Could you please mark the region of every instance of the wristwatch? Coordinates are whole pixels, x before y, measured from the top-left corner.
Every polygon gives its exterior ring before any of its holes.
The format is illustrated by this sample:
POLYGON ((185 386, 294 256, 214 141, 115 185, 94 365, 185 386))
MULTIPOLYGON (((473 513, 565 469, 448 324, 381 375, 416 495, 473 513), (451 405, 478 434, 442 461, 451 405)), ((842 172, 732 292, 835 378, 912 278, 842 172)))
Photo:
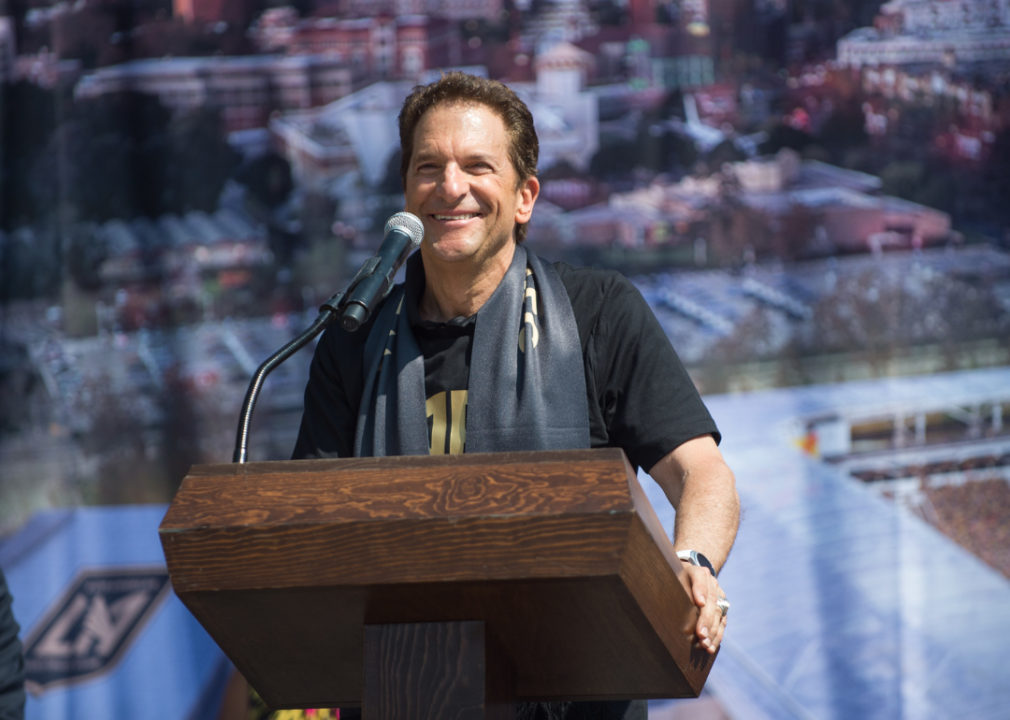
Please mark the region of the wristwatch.
POLYGON ((692 549, 693 550, 683 550, 677 552, 677 557, 681 560, 689 563, 693 565, 707 568, 714 577, 718 576, 712 564, 706 556, 692 549))

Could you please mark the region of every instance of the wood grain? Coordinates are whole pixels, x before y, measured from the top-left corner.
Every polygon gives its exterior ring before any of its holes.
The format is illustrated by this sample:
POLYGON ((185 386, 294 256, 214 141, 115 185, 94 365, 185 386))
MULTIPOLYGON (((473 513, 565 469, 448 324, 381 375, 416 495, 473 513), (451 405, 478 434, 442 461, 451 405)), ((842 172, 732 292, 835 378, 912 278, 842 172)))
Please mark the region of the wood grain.
POLYGON ((482 621, 374 625, 366 626, 364 632, 364 684, 362 704, 362 720, 515 720, 515 705, 511 664, 482 621))
MULTIPOLYGON (((615 473, 615 463, 605 466, 582 459, 559 460, 517 461, 517 453, 463 456, 471 462, 455 464, 396 463, 359 467, 366 459, 264 463, 285 466, 287 471, 262 472, 239 478, 231 474, 207 475, 202 468, 187 476, 160 529, 162 535, 202 527, 228 528, 313 525, 372 520, 601 512, 631 510, 623 472, 615 473), (474 464, 473 457, 486 459, 488 464, 474 464)), ((409 458, 392 458, 388 461, 403 461, 409 458)))
POLYGON ((654 698, 698 695, 712 662, 694 653, 684 629, 693 623, 697 613, 678 577, 681 567, 621 450, 553 453, 513 453, 447 457, 331 460, 194 467, 161 525, 161 538, 176 592, 271 707, 326 707, 356 705, 362 701, 364 625, 467 621, 483 621, 515 663, 515 689, 519 700, 654 698))
POLYGON ((560 517, 547 521, 530 518, 481 520, 472 518, 451 522, 426 521, 354 524, 319 528, 287 528, 281 533, 262 532, 256 529, 205 531, 195 536, 162 536, 176 591, 212 590, 329 585, 430 582, 543 577, 571 577, 610 574, 618 571, 631 514, 597 517, 560 517))

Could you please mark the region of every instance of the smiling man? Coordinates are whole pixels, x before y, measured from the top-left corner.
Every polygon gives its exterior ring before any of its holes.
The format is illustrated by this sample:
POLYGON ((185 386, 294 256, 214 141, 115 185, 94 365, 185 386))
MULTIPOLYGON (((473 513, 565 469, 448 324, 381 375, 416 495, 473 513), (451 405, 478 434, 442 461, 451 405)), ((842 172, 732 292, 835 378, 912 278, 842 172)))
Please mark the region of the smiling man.
MULTIPOLYGON (((318 345, 305 397, 305 411, 293 457, 365 456, 622 447, 633 464, 646 468, 677 508, 674 541, 700 612, 694 632, 698 646, 715 653, 725 631, 727 605, 716 577, 734 542, 740 511, 733 476, 718 451, 718 431, 671 345, 639 292, 618 273, 543 262, 522 245, 539 191, 536 170, 539 147, 530 111, 510 89, 498 82, 452 72, 431 85, 416 88, 404 104, 399 120, 406 209, 422 219, 426 234, 418 252, 407 261, 406 282, 396 287, 366 325, 352 334, 332 325, 318 345)), ((519 706, 520 718, 646 718, 645 702, 530 703, 519 706)))

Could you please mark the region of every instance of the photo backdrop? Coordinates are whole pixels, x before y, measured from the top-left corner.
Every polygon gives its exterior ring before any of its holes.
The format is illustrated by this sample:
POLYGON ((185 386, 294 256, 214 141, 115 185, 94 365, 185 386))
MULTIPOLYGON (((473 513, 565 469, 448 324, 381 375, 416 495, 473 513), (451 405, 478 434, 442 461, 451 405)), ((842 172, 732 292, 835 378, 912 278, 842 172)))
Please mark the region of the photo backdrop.
MULTIPOLYGON (((735 601, 731 633, 710 687, 721 712, 733 717, 998 716, 1008 690, 987 672, 1010 661, 989 639, 1010 628, 1004 609, 1010 573, 1010 381, 1010 0, 853 1, 805 0, 222 0, 6 0, 0 13, 0 551, 26 639, 50 606, 23 605, 46 587, 54 604, 92 560, 67 560, 59 577, 44 584, 21 548, 57 513, 167 504, 192 463, 229 461, 241 399, 257 364, 312 321, 319 303, 341 288, 378 245, 385 219, 403 206, 396 113, 411 88, 453 68, 507 82, 532 109, 540 139, 540 195, 526 242, 543 258, 621 270, 640 288, 715 414, 744 500, 744 525, 722 582, 735 601), (980 635, 968 618, 982 613, 982 597, 997 625, 980 635), (980 673, 943 684, 935 676, 957 664, 980 673), (794 626, 797 607, 814 619, 794 626)), ((297 432, 311 347, 270 376, 253 425, 252 460, 288 458, 297 432)), ((40 709, 54 688, 30 699, 30 716, 40 709)), ((213 687, 221 671, 211 664, 200 681, 213 687)))

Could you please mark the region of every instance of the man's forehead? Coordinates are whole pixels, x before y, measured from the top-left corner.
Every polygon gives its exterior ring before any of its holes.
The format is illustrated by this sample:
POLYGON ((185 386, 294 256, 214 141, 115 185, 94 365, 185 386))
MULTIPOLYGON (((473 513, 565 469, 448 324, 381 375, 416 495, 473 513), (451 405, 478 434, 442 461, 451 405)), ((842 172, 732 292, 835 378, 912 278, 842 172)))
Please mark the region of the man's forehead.
POLYGON ((464 132, 471 129, 480 139, 480 143, 470 154, 495 155, 499 153, 508 154, 508 133, 504 121, 494 108, 482 103, 458 101, 447 101, 428 109, 419 119, 413 130, 413 157, 430 152, 436 152, 434 145, 438 145, 443 137, 442 133, 446 128, 445 116, 438 118, 438 122, 433 122, 433 115, 447 112, 460 119, 464 127, 464 132), (470 127, 466 128, 465 115, 478 111, 482 117, 470 127))
POLYGON ((504 120, 496 109, 486 104, 475 101, 461 100, 448 100, 437 104, 426 110, 420 117, 414 128, 414 136, 415 142, 421 137, 418 133, 423 129, 427 132, 436 130, 438 126, 432 126, 429 121, 433 115, 440 113, 448 113, 458 117, 464 116, 475 111, 498 120, 501 124, 502 130, 506 130, 504 120))
POLYGON ((497 109, 490 105, 473 99, 461 98, 451 98, 442 100, 434 104, 423 112, 419 119, 419 122, 429 115, 437 111, 445 111, 457 113, 464 113, 471 110, 484 110, 501 119, 501 116, 497 109))

